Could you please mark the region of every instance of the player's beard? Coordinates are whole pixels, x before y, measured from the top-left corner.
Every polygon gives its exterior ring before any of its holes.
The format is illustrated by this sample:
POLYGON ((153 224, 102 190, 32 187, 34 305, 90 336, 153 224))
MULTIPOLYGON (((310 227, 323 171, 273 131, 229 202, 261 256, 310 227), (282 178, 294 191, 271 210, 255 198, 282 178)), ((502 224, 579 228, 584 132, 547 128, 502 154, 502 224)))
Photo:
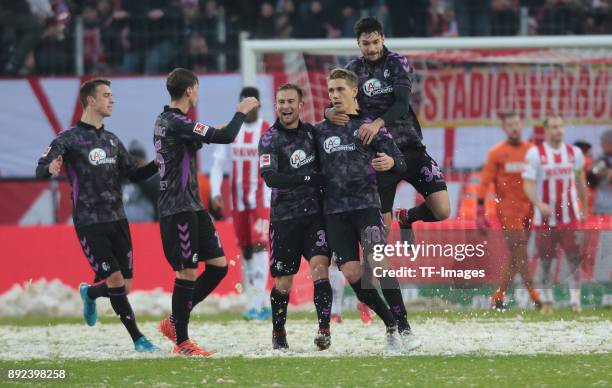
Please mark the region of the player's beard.
POLYGON ((381 50, 378 51, 374 53, 368 53, 368 55, 366 55, 367 60, 372 63, 377 62, 382 58, 382 53, 383 51, 381 47, 381 50))
POLYGON ((299 120, 299 115, 294 114, 293 112, 290 116, 286 116, 282 114, 281 114, 279 118, 284 127, 289 127, 298 122, 299 120))

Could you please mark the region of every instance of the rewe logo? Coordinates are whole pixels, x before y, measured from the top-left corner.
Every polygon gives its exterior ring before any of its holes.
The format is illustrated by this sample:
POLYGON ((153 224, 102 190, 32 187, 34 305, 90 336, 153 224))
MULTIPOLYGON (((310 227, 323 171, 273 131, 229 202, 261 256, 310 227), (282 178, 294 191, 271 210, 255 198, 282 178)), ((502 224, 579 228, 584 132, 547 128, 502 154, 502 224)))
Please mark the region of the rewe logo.
POLYGON ((305 152, 303 150, 299 149, 299 150, 294 151, 290 158, 290 163, 293 168, 298 168, 312 162, 315 158, 314 155, 307 156, 305 152))
POLYGON ((104 164, 113 164, 116 162, 116 158, 112 157, 107 158, 106 152, 103 149, 99 148, 93 148, 89 153, 89 161, 92 165, 96 166, 104 164))
POLYGON ((385 94, 393 92, 393 88, 391 85, 383 87, 381 81, 376 78, 371 78, 365 82, 362 88, 365 94, 370 97, 382 94, 385 94))
POLYGON ((342 145, 340 137, 336 136, 332 136, 324 140, 323 146, 326 153, 330 153, 340 151, 351 151, 355 150, 355 145, 353 144, 342 145))

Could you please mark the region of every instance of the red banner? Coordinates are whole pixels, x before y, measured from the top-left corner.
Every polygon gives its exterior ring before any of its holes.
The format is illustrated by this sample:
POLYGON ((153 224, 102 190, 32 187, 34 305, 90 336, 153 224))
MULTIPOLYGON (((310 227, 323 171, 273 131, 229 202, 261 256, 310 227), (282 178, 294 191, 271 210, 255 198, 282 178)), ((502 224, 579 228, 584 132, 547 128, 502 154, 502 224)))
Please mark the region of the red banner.
MULTIPOLYGON (((0 226, 1 265, 0 278, 0 293, 5 292, 15 284, 21 284, 40 279, 60 279, 63 283, 76 288, 80 282, 91 282, 94 276, 79 244, 73 227, 68 225, 34 227, 0 226)), ((135 223, 130 225, 134 256, 134 273, 133 290, 151 290, 159 287, 171 293, 175 275, 164 257, 158 223, 135 223)), ((241 264, 240 253, 235 237, 232 222, 215 222, 216 228, 219 233, 228 262, 229 273, 214 292, 218 295, 222 295, 239 292, 237 286, 241 281, 241 264)), ((303 260, 300 272, 296 277, 291 297, 291 303, 298 305, 312 300, 312 284, 307 263, 303 260)))
POLYGON ((612 68, 608 66, 594 67, 567 67, 558 69, 550 67, 503 66, 497 69, 477 67, 468 70, 427 70, 422 72, 424 77, 422 81, 423 99, 420 112, 425 125, 431 126, 435 123, 444 123, 439 126, 449 126, 449 122, 456 124, 498 122, 497 113, 512 110, 518 112, 524 117, 534 120, 542 120, 551 112, 558 113, 568 121, 586 123, 612 123, 612 68))

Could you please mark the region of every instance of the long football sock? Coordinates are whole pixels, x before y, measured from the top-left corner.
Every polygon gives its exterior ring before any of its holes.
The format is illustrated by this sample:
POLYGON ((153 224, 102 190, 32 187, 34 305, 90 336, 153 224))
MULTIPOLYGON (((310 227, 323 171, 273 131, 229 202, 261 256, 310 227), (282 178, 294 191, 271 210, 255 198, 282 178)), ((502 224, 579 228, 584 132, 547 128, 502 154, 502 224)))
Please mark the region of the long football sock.
POLYGON ((269 267, 268 262, 268 252, 264 250, 253 253, 252 264, 252 280, 253 296, 252 294, 253 302, 253 306, 258 310, 260 310, 266 306, 266 286, 267 284, 269 267))
POLYGON ((540 262, 542 267, 541 276, 541 282, 543 291, 541 296, 543 303, 554 303, 552 292, 552 273, 551 275, 552 258, 541 258, 540 262))
POLYGON ((372 288, 362 288, 360 279, 356 283, 350 283, 359 301, 366 304, 371 309, 381 318, 387 327, 395 326, 396 322, 391 312, 378 293, 376 289, 372 288))
POLYGON ((430 222, 434 222, 439 221, 433 214, 425 202, 424 202, 419 205, 410 209, 408 209, 407 214, 408 216, 406 221, 411 224, 416 221, 430 222))
POLYGON ((135 341, 144 335, 138 329, 133 311, 127 297, 125 286, 120 287, 108 288, 108 293, 112 307, 115 312, 118 316, 130 335, 133 341, 135 341))
POLYGON ((335 264, 329 267, 329 281, 332 289, 333 295, 333 300, 331 310, 331 315, 341 315, 342 313, 343 298, 345 282, 344 276, 335 264))
POLYGON ((247 310, 256 309, 253 298, 253 281, 252 277, 253 271, 253 260, 252 256, 247 260, 244 256, 242 259, 242 283, 243 291, 247 298, 247 310))
POLYGON ((279 291, 274 287, 273 287, 270 294, 271 307, 272 311, 273 330, 277 332, 284 330, 285 325, 287 316, 287 308, 289 300, 289 293, 286 294, 279 291))
POLYGON ((195 306, 206 298, 218 285, 226 275, 228 271, 228 267, 226 266, 221 267, 207 264, 204 272, 196 279, 194 287, 191 309, 195 308, 195 306))
POLYGON ((567 258, 570 270, 570 276, 568 280, 570 292, 570 305, 580 305, 581 293, 581 277, 580 258, 577 256, 572 256, 568 255, 567 258))
POLYGON ((100 297, 109 297, 109 292, 108 294, 109 289, 106 283, 102 282, 101 284, 89 286, 87 291, 88 297, 92 299, 96 299, 100 297))
POLYGON ((172 298, 172 313, 176 334, 176 343, 179 344, 183 342, 189 338, 188 331, 188 326, 195 284, 195 282, 183 279, 175 279, 175 281, 172 298))
POLYGON ((330 315, 332 304, 332 290, 329 279, 320 279, 314 282, 314 295, 313 299, 317 313, 319 326, 320 329, 329 329, 330 325, 330 315))
POLYGON ((379 279, 383 295, 398 325, 398 331, 401 333, 406 330, 410 330, 410 326, 407 319, 407 313, 399 285, 398 280, 394 277, 388 277, 386 276, 379 279))

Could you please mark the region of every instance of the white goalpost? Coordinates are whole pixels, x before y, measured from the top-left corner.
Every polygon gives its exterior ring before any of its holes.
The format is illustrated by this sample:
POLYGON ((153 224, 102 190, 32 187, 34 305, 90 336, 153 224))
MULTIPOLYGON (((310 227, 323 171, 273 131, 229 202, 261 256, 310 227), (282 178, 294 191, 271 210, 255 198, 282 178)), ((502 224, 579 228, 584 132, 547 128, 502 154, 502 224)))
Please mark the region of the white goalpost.
MULTIPOLYGON (((589 36, 536 36, 457 38, 388 38, 384 44, 391 50, 406 56, 413 69, 411 105, 418 113, 428 151, 443 167, 445 171, 459 171, 458 179, 464 183, 456 194, 459 199, 469 197, 470 176, 462 172, 477 171, 483 164, 488 150, 500 140, 499 113, 514 110, 523 117, 526 129, 524 136, 538 142, 543 138, 542 120, 550 113, 559 113, 566 121, 566 141, 584 140, 593 144, 593 155, 601 153, 599 146, 601 133, 612 126, 612 35, 589 36)), ((306 91, 302 119, 308 122, 320 121, 328 101, 326 75, 331 68, 345 65, 351 59, 361 54, 355 39, 281 40, 255 40, 241 39, 241 72, 243 85, 254 85, 257 74, 272 76, 274 89, 286 81, 298 84, 306 91)), ((468 206, 457 204, 458 217, 471 213, 468 206)))
MULTIPOLYGON (((543 36, 531 37, 521 36, 511 37, 427 38, 389 38, 385 40, 387 47, 391 50, 406 53, 417 51, 426 52, 433 52, 443 50, 484 50, 519 49, 601 49, 602 54, 610 58, 612 47, 612 35, 585 35, 581 36, 543 36)), ((242 39, 240 48, 241 60, 241 74, 244 85, 254 85, 257 70, 257 56, 267 53, 282 53, 286 54, 308 52, 319 54, 336 55, 358 55, 359 51, 355 39, 308 39, 304 40, 294 39, 256 40, 242 39)))
MULTIPOLYGON (((428 129, 426 137, 448 128, 455 128, 458 135, 468 130, 472 141, 463 148, 464 152, 454 155, 443 155, 444 159, 454 159, 444 167, 473 168, 479 165, 477 160, 471 165, 464 160, 472 148, 484 152, 498 136, 489 127, 498 127, 498 113, 511 110, 519 113, 536 138, 542 134, 538 127, 547 114, 554 112, 565 118, 567 124, 576 127, 576 134, 586 134, 586 139, 598 143, 598 135, 607 126, 612 125, 612 35, 590 36, 536 36, 457 38, 391 38, 384 40, 387 47, 406 56, 413 69, 412 106, 418 113, 421 126, 428 129)), ((330 68, 342 66, 360 53, 355 39, 279 40, 252 40, 242 39, 241 44, 241 72, 243 85, 254 85, 256 74, 272 75, 275 87, 285 82, 295 83, 304 88, 306 95, 303 119, 309 121, 320 121, 328 100, 325 77, 330 68)), ((445 152, 454 151, 447 146, 445 152)))

